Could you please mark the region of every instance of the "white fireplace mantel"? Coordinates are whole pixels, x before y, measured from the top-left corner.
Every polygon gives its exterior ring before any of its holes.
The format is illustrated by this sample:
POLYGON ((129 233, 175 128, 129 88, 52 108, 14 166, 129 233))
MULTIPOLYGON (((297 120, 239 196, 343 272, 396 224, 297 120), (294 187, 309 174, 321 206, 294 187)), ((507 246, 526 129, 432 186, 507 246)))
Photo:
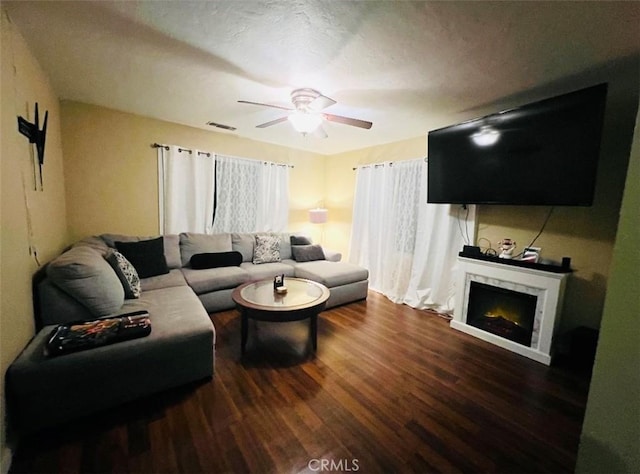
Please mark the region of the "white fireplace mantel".
POLYGON ((563 301, 564 290, 569 273, 560 273, 464 257, 458 257, 458 276, 454 316, 450 323, 451 327, 547 365, 551 363, 553 337, 558 323, 563 301), (467 314, 471 283, 473 281, 488 285, 537 296, 532 342, 529 347, 467 324, 467 314))

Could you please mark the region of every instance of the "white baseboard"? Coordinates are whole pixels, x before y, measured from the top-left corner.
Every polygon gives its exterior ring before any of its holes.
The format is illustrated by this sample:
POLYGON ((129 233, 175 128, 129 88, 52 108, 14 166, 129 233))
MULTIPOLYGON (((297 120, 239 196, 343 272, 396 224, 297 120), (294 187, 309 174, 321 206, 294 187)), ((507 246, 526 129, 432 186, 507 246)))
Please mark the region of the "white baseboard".
POLYGON ((8 474, 9 470, 11 466, 12 456, 12 452, 9 448, 5 446, 2 450, 1 457, 0 474, 8 474))

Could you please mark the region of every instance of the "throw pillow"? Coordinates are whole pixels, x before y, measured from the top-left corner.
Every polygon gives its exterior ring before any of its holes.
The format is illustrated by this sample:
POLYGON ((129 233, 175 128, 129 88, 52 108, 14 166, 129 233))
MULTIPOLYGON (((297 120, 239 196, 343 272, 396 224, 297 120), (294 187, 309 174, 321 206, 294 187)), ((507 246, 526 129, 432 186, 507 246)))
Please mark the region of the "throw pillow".
POLYGON ((310 245, 312 244, 312 240, 308 237, 303 235, 291 235, 290 237, 290 241, 291 245, 310 245))
POLYGON ((272 234, 257 234, 255 237, 255 241, 253 263, 257 264, 277 262, 281 262, 280 253, 280 237, 272 234))
POLYGON ((105 257, 114 270, 122 284, 124 289, 125 297, 129 299, 135 298, 139 298, 141 294, 141 283, 137 272, 134 266, 118 251, 113 250, 105 257))
POLYGON ((164 248, 163 237, 159 237, 154 239, 134 242, 115 242, 116 249, 134 266, 140 278, 147 278, 153 276, 170 273, 164 253, 164 248))
POLYGON ((243 259, 242 254, 237 251, 233 251, 229 252, 203 253, 193 255, 190 260, 191 266, 194 269, 203 269, 238 266, 242 263, 243 259))
POLYGON ((295 245, 291 247, 294 259, 298 262, 304 262, 320 260, 325 260, 325 256, 323 251, 320 245, 295 245))

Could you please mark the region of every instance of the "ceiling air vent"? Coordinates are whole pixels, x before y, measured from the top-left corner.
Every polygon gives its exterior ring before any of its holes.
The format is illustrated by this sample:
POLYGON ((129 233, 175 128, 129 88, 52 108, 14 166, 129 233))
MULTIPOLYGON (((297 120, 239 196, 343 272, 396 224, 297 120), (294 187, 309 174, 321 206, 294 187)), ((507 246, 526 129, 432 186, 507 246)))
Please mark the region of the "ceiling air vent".
POLYGON ((209 121, 207 124, 208 125, 218 128, 231 131, 235 131, 236 129, 236 127, 234 127, 209 121))

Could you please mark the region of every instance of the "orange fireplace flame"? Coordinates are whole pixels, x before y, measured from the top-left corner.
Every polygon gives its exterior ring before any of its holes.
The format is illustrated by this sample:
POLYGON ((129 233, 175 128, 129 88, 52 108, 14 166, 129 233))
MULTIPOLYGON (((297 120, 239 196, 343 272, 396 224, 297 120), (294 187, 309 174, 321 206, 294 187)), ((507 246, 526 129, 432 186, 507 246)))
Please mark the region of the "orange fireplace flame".
POLYGON ((517 311, 510 310, 500 306, 496 306, 490 310, 485 313, 484 316, 490 318, 502 318, 511 322, 519 326, 522 326, 522 321, 521 314, 517 311))

